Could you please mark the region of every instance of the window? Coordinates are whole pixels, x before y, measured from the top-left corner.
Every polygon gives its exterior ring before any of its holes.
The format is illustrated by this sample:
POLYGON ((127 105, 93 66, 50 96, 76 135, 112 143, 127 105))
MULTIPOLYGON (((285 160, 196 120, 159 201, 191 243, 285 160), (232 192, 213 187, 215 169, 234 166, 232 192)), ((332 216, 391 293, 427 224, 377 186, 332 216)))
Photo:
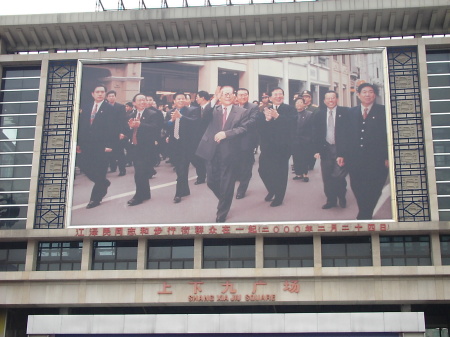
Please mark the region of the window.
POLYGON ((450 265, 450 235, 441 235, 440 238, 441 254, 442 264, 445 265, 450 265))
POLYGON ((95 241, 93 246, 92 269, 95 270, 129 270, 137 268, 137 241, 95 241))
POLYGON ((203 268, 255 268, 255 239, 205 239, 203 245, 203 268))
POLYGON ((38 246, 38 252, 36 270, 40 271, 65 270, 81 270, 82 243, 81 241, 77 242, 40 242, 38 246))
POLYGON ((303 238, 298 237, 294 238, 264 238, 264 268, 297 267, 314 267, 313 240, 312 238, 303 238))
POLYGON ((0 192, 0 228, 13 229, 25 228, 27 214, 34 140, 40 77, 40 67, 28 67, 26 68, 4 68, 0 88, 0 192))
POLYGON ((192 269, 194 264, 194 240, 148 240, 148 252, 147 269, 192 269))
POLYGON ((372 266, 371 239, 367 236, 362 237, 322 237, 322 263, 323 267, 338 267, 361 266, 372 266))
POLYGON ((450 50, 440 50, 427 53, 427 67, 429 87, 430 104, 434 150, 435 161, 436 165, 436 175, 438 195, 438 201, 439 217, 441 221, 445 221, 450 220, 450 194, 449 189, 450 177, 449 173, 450 165, 450 73, 450 50))
POLYGON ((382 266, 408 266, 431 265, 430 240, 428 236, 381 236, 380 240, 381 262, 382 266))
POLYGON ((0 271, 23 271, 25 266, 27 243, 25 242, 9 242, 7 243, 0 243, 0 271))

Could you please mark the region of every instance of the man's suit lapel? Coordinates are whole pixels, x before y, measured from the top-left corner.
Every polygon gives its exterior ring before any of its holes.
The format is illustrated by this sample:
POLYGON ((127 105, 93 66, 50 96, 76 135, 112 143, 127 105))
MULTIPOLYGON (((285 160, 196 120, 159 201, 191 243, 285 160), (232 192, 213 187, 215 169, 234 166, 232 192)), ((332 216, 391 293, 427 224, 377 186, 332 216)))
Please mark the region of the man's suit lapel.
POLYGON ((226 110, 229 110, 228 113, 227 119, 225 124, 223 128, 223 130, 229 130, 233 124, 233 122, 236 116, 236 112, 234 106, 232 105, 226 110))

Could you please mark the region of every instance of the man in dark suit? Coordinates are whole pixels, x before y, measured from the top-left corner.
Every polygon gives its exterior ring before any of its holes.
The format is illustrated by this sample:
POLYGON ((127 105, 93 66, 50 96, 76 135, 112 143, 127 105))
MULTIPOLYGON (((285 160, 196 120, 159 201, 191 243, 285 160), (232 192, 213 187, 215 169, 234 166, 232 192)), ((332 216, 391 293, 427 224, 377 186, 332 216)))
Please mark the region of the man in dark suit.
POLYGON ((124 176, 126 173, 126 161, 125 150, 128 140, 128 136, 129 128, 127 124, 128 120, 128 113, 126 112, 125 105, 116 102, 116 98, 117 94, 115 90, 111 90, 106 93, 106 98, 109 104, 114 107, 115 115, 114 120, 115 122, 115 126, 119 135, 113 146, 112 156, 110 162, 111 172, 115 172, 117 166, 119 169, 119 176, 124 176))
POLYGON ((286 190, 289 168, 289 159, 291 155, 291 146, 297 112, 294 108, 284 103, 284 91, 280 88, 276 88, 271 91, 270 99, 273 105, 272 109, 267 107, 258 114, 257 121, 258 130, 260 135, 260 144, 261 152, 259 160, 259 174, 268 192, 265 201, 272 201, 270 205, 272 207, 280 206, 283 202, 286 190))
POLYGON ((81 169, 94 184, 91 194, 89 203, 86 208, 90 209, 99 206, 103 198, 107 193, 110 182, 106 177, 108 166, 108 156, 111 152, 115 141, 118 136, 115 131, 114 124, 114 120, 115 114, 112 106, 105 100, 106 88, 104 85, 96 85, 91 94, 95 101, 82 105, 79 118, 79 126, 77 146, 77 152, 78 156, 77 161, 81 169))
POLYGON ((143 201, 151 198, 150 186, 149 182, 150 174, 149 169, 153 164, 153 159, 157 150, 155 143, 159 136, 163 125, 163 114, 158 110, 147 109, 146 96, 140 93, 134 96, 133 102, 135 106, 135 111, 130 116, 128 123, 131 130, 131 149, 135 172, 134 177, 136 188, 135 195, 128 202, 128 206, 134 206, 142 203, 143 201))
POLYGON ((324 102, 326 109, 319 110, 314 116, 315 155, 316 159, 321 159, 321 168, 326 202, 321 209, 329 209, 337 206, 338 201, 341 208, 346 208, 346 189, 347 183, 345 178, 346 174, 343 169, 344 163, 344 153, 347 146, 348 108, 338 106, 338 94, 334 91, 328 91, 325 95, 324 102))
POLYGON ((234 89, 230 86, 225 86, 216 90, 215 97, 211 102, 211 104, 204 112, 203 118, 208 122, 208 126, 199 144, 196 154, 207 162, 207 184, 219 200, 217 208, 217 213, 216 222, 225 222, 228 213, 230 209, 234 193, 234 189, 236 180, 236 163, 240 148, 240 136, 246 132, 245 122, 248 117, 245 109, 232 105, 235 101, 234 89), (219 105, 215 106, 215 101, 220 101, 219 105))
POLYGON ((198 143, 198 139, 196 135, 199 123, 200 111, 198 107, 188 107, 185 93, 178 92, 173 95, 173 100, 174 108, 169 112, 170 118, 166 123, 168 132, 168 141, 173 151, 171 158, 176 170, 177 178, 176 191, 174 199, 174 203, 181 203, 181 198, 190 195, 190 192, 188 180, 189 166, 193 160, 198 143))
POLYGON ((244 88, 239 88, 236 92, 238 106, 247 110, 248 118, 246 124, 247 132, 241 136, 241 147, 239 155, 238 168, 238 176, 239 184, 236 195, 236 199, 240 199, 244 198, 249 185, 252 174, 253 165, 255 161, 254 156, 254 151, 258 143, 258 136, 256 126, 256 119, 259 112, 259 106, 249 102, 249 90, 244 88))
MULTIPOLYGON (((206 130, 208 125, 203 117, 204 112, 206 107, 210 104, 211 95, 207 92, 202 90, 197 93, 196 98, 196 102, 200 109, 200 121, 197 126, 198 128, 196 132, 197 140, 197 148, 202 137, 206 130)), ((206 182, 206 163, 203 159, 196 155, 194 155, 194 160, 193 165, 195 166, 197 175, 197 180, 193 183, 197 186, 206 182)))
POLYGON ((357 95, 361 103, 360 105, 350 109, 351 128, 348 153, 346 154, 345 163, 348 169, 350 177, 350 184, 357 201, 359 212, 357 216, 357 220, 365 220, 372 219, 373 213, 387 178, 388 174, 388 150, 386 124, 386 117, 385 106, 374 103, 378 94, 378 88, 372 84, 364 83, 357 88, 357 95))

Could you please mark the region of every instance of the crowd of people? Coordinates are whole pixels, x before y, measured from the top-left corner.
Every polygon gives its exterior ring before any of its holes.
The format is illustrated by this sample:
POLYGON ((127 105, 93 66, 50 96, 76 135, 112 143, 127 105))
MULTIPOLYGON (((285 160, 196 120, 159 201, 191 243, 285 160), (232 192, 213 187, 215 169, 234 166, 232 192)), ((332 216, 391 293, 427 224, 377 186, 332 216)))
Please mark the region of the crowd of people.
POLYGON ((260 101, 249 102, 249 91, 244 88, 235 89, 230 86, 218 87, 213 95, 205 91, 198 91, 193 101, 190 95, 180 91, 174 94, 170 105, 157 104, 154 95, 138 93, 124 105, 116 102, 117 93, 101 84, 95 85, 91 92, 92 100, 82 103, 80 111, 77 150, 77 167, 94 183, 87 208, 98 207, 107 193, 110 182, 107 178, 107 172, 119 170, 119 176, 126 175, 127 166, 134 166, 135 195, 128 201, 128 206, 136 206, 151 198, 150 178, 155 175, 160 161, 165 160, 173 165, 176 177, 176 187, 173 202, 179 203, 190 194, 188 178, 191 163, 197 172, 196 185, 206 183, 218 200, 216 222, 225 222, 234 197, 239 200, 245 197, 250 182, 258 146, 260 150, 258 173, 268 193, 263 199, 273 207, 282 205, 288 181, 289 171, 293 169, 293 181, 309 182, 308 171, 314 169, 316 158, 320 160, 325 199, 322 209, 337 207, 346 208, 347 174, 358 205, 357 219, 363 220, 372 219, 373 213, 388 175, 388 152, 385 107, 376 103, 378 89, 375 85, 364 83, 356 89, 360 105, 350 108, 339 106, 338 92, 329 91, 325 94, 322 108, 312 104, 312 92, 305 90, 294 95, 295 107, 285 103, 284 90, 278 87, 262 95, 260 101), (235 183, 239 182, 236 194, 235 183), (291 156, 294 164, 289 165, 291 156))

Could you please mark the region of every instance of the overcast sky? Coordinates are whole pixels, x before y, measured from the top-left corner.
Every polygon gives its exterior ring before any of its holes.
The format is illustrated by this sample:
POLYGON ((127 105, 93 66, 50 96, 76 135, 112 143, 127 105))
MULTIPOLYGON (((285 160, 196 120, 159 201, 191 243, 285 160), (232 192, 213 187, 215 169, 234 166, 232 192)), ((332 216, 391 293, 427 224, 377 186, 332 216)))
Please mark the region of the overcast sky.
MULTIPOLYGON (((89 12, 94 12, 96 9, 96 0, 0 0, 0 15, 40 14, 47 13, 89 12)), ((102 0, 105 9, 117 10, 118 6, 118 0, 102 0)), ((126 9, 134 9, 139 8, 140 0, 123 0, 126 9)), ((144 0, 145 4, 147 8, 161 8, 161 0, 144 0)), ((184 0, 167 0, 169 7, 182 7, 184 0)), ((189 6, 204 6, 205 0, 188 0, 189 6)), ((211 5, 224 5, 230 2, 228 0, 210 0, 211 5)), ((251 0, 232 0, 232 4, 248 4, 251 0)), ((273 0, 253 0, 253 3, 271 3, 273 0)), ((274 0, 278 3, 294 2, 294 0, 274 0)), ((315 1, 313 0, 302 0, 305 1, 315 1)))

